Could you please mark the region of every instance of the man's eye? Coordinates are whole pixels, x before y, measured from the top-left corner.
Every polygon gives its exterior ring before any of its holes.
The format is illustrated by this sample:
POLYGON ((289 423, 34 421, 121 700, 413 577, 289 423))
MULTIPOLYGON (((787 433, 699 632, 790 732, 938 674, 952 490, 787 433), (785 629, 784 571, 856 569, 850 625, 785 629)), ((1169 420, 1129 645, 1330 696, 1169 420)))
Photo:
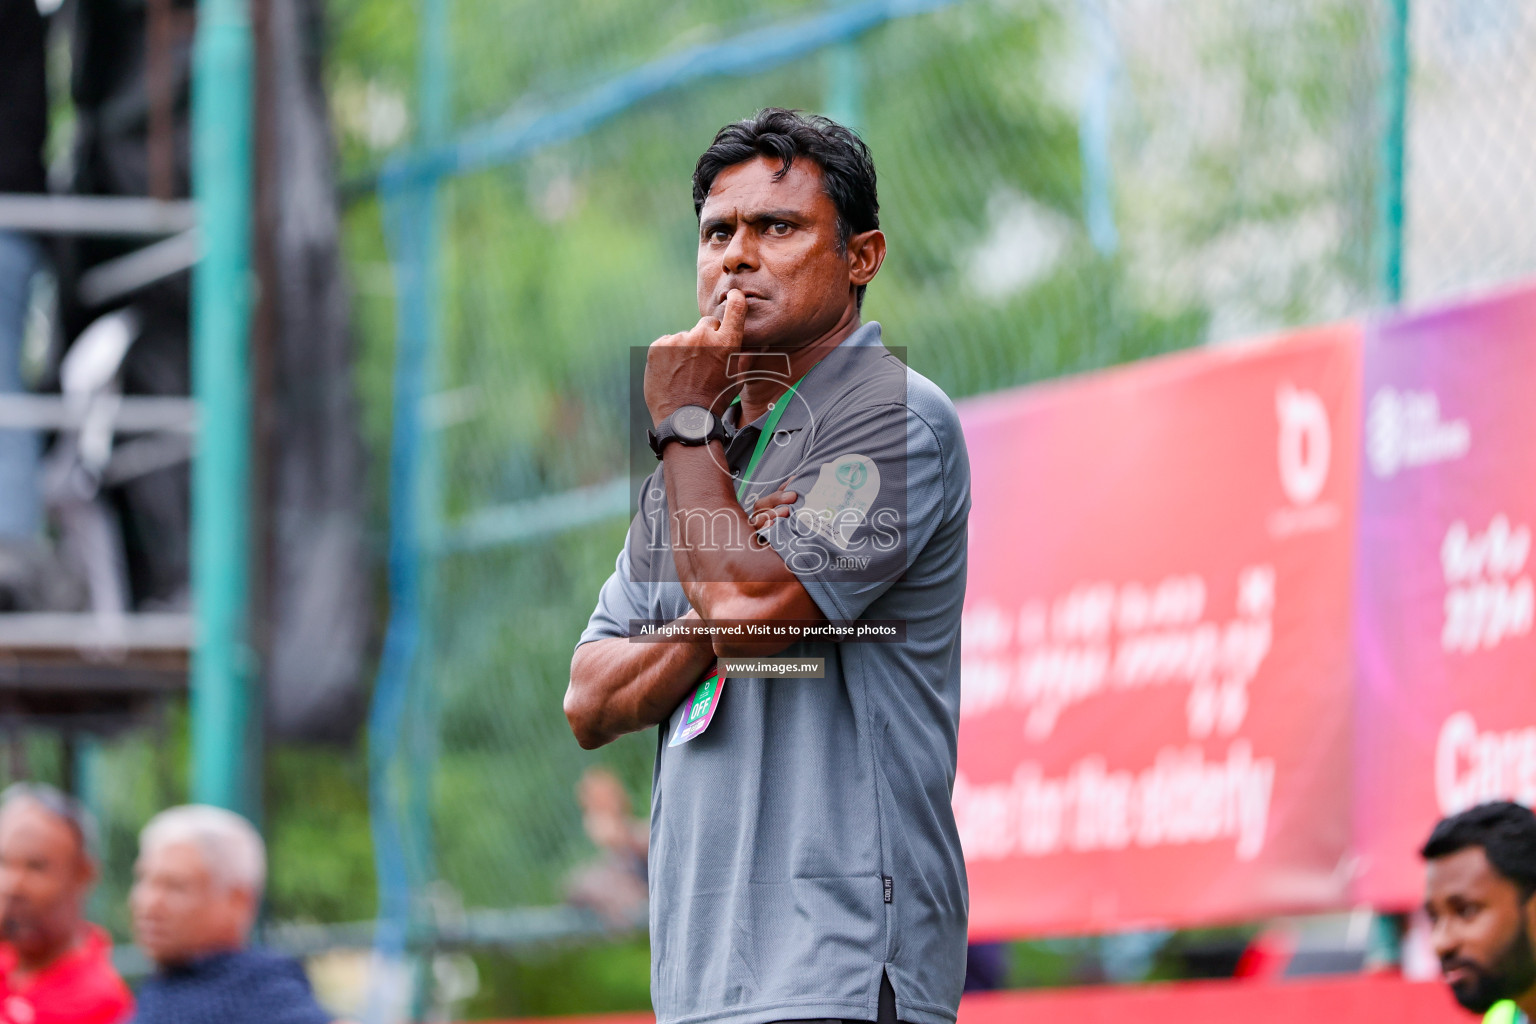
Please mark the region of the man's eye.
POLYGON ((791 225, 786 222, 778 221, 771 224, 769 229, 769 233, 775 235, 784 235, 789 233, 791 229, 791 225))
POLYGON ((715 243, 722 243, 729 240, 730 235, 729 231, 723 228, 715 228, 708 232, 706 237, 708 241, 715 243))

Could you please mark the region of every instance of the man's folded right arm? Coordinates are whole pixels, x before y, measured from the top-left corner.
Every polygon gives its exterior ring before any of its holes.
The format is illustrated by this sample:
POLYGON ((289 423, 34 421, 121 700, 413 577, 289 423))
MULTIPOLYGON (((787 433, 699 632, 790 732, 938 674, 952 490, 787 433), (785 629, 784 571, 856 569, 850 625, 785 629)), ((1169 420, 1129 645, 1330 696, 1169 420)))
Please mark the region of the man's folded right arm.
MULTIPOLYGON (((576 649, 571 666, 570 681, 562 706, 578 743, 585 749, 596 749, 626 734, 663 722, 698 682, 716 659, 711 641, 693 639, 662 642, 634 642, 626 637, 617 636, 583 642, 576 649)), ((697 614, 690 609, 678 622, 699 622, 697 614)))

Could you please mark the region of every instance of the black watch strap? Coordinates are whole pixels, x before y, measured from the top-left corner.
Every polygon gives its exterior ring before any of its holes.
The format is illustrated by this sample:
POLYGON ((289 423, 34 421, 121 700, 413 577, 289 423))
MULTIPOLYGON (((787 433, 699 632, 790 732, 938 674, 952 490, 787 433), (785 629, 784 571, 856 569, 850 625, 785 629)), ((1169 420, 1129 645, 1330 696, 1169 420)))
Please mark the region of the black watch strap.
POLYGON ((728 440, 728 435, 721 419, 700 406, 682 406, 663 420, 654 430, 648 431, 648 442, 657 459, 661 459, 666 445, 675 442, 691 447, 707 445, 711 441, 719 440, 724 445, 728 440), (688 417, 694 420, 695 429, 681 429, 676 421, 681 417, 688 417), (701 433, 696 427, 698 420, 707 416, 707 429, 701 433))

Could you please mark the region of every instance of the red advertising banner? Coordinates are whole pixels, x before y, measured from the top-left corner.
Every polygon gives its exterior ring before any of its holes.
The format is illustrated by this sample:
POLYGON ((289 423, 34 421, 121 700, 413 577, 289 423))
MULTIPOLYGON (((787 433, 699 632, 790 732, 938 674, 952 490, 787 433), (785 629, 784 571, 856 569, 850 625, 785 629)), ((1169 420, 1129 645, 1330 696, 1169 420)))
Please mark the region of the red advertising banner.
POLYGON ((961 411, 972 463, 969 586, 965 611, 959 769, 954 798, 970 879, 972 937, 983 939, 1149 925, 1177 926, 1336 906, 1346 898, 1349 866, 1349 601, 1358 453, 1359 327, 1344 324, 1238 348, 1206 350, 1065 383, 1004 393, 965 403, 961 411))
POLYGON ((1269 983, 1217 981, 1113 988, 974 994, 962 998, 958 1024, 1017 1024, 1022 1021, 1070 1021, 1076 1024, 1229 1024, 1235 1020, 1248 1024, 1352 1024, 1363 1021, 1399 1024, 1475 1024, 1478 1018, 1458 1008, 1442 983, 1411 983, 1391 976, 1350 976, 1269 983))
POLYGON ((1367 338, 1364 389, 1366 436, 1360 503, 1357 629, 1356 839, 1361 857, 1358 898, 1384 908, 1415 906, 1422 898, 1422 866, 1415 853, 1438 818, 1487 799, 1508 798, 1536 804, 1536 638, 1533 634, 1532 532, 1536 524, 1536 290, 1528 289, 1376 326, 1367 338))

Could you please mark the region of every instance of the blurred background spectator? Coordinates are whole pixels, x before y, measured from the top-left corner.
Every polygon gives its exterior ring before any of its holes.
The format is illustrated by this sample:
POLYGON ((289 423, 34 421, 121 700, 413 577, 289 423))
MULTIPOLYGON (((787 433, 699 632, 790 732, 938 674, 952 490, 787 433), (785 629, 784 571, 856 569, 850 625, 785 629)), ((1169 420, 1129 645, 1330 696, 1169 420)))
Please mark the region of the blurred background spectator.
POLYGON ((585 831, 600 852, 597 858, 576 868, 568 879, 567 894, 570 903, 597 911, 611 926, 633 925, 647 902, 648 823, 633 814, 630 799, 622 783, 614 773, 603 767, 590 767, 582 774, 576 789, 585 831))
POLYGON ((0 794, 0 940, 0 1020, 22 1024, 116 1024, 132 1011, 132 997, 111 963, 112 940, 103 929, 84 920, 84 905, 98 875, 94 856, 95 826, 90 814, 75 801, 49 785, 15 784, 0 794))
POLYGON ((136 941, 159 969, 140 989, 137 1024, 256 1024, 325 1024, 332 1019, 315 1001, 302 967, 292 959, 247 948, 265 880, 265 851, 261 838, 247 820, 224 809, 190 804, 160 812, 143 829, 131 903, 136 941))

